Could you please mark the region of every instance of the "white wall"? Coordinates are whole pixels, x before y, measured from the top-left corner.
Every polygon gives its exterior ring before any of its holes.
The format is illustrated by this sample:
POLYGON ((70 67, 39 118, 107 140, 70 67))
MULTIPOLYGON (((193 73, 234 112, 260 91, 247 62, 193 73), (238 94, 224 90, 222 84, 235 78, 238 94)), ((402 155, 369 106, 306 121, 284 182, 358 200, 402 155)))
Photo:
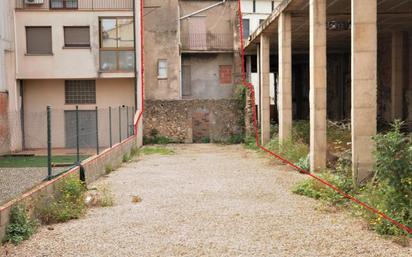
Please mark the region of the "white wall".
MULTIPOLYGON (((82 11, 71 11, 67 12, 59 11, 16 11, 16 34, 17 68, 17 79, 31 79, 52 78, 56 79, 63 78, 94 78, 99 77, 99 17, 122 16, 133 16, 132 11, 102 11, 98 12, 82 11), (25 26, 52 26, 52 47, 53 55, 49 56, 30 56, 26 55, 26 35, 25 26), (63 26, 90 26, 90 37, 91 49, 63 49, 64 41, 63 26)), ((133 72, 110 74, 116 77, 134 77, 133 72)), ((108 73, 103 75, 109 75, 108 73)))
MULTIPOLYGON (((272 0, 256 0, 256 9, 254 13, 253 10, 253 0, 242 0, 241 4, 242 6, 242 13, 243 19, 247 19, 249 20, 250 28, 250 34, 252 34, 258 27, 260 23, 259 21, 263 19, 263 20, 267 18, 272 12, 272 0)), ((274 9, 279 4, 281 0, 274 0, 274 9)))
MULTIPOLYGON (((260 94, 259 83, 259 74, 257 73, 251 73, 250 76, 250 81, 254 87, 255 93, 255 104, 258 105, 259 105, 259 98, 260 94)), ((271 105, 275 105, 275 89, 274 84, 275 86, 275 80, 274 73, 270 73, 270 103, 271 105)))

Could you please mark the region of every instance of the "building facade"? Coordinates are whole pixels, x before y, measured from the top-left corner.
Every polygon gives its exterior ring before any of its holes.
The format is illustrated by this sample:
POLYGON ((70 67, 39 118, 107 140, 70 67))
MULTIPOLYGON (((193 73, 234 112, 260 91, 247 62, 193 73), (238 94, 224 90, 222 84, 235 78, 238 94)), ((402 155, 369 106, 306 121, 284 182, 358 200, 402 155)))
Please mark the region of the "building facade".
MULTIPOLYGON (((412 103, 411 99, 412 75, 410 61, 412 50, 411 38, 412 32, 412 24, 408 12, 412 7, 412 1, 380 0, 337 0, 333 1, 325 0, 302 1, 298 0, 283 0, 264 22, 252 33, 245 45, 245 50, 248 55, 255 55, 258 61, 259 84, 261 105, 269 106, 271 85, 269 71, 277 73, 278 78, 276 96, 277 111, 279 118, 279 141, 286 140, 291 137, 293 120, 300 119, 310 120, 310 163, 312 171, 321 170, 326 167, 328 154, 327 129, 327 120, 351 120, 351 145, 353 179, 359 183, 368 180, 374 165, 373 153, 374 145, 373 138, 376 134, 381 123, 386 123, 399 119, 404 120, 411 130, 411 121, 412 103)), ((267 108, 260 108, 260 123, 262 134, 262 144, 270 141, 270 114, 267 108)))
POLYGON ((236 86, 241 83, 241 64, 239 34, 239 19, 237 14, 238 2, 231 0, 220 1, 174 0, 165 1, 157 0, 145 1, 145 82, 145 98, 147 102, 147 109, 145 117, 145 134, 149 136, 155 129, 162 135, 179 142, 222 141, 235 134, 241 133, 241 125, 238 125, 238 117, 232 114, 238 112, 238 107, 230 101, 233 97, 236 86), (177 114, 174 118, 168 116, 164 106, 175 109, 170 111, 177 114), (233 117, 225 126, 224 114, 228 117, 233 117), (229 128, 227 124, 236 124, 229 128))
MULTIPOLYGON (((9 92, 13 92, 13 98, 10 102, 15 106, 9 114, 18 120, 12 123, 8 131, 20 131, 21 142, 7 150, 11 152, 24 149, 42 148, 46 146, 46 129, 45 112, 47 105, 52 107, 52 127, 53 148, 65 148, 72 146, 72 132, 68 125, 73 119, 76 106, 81 110, 80 124, 84 124, 79 130, 96 130, 107 131, 109 126, 106 118, 108 107, 115 107, 120 110, 118 119, 124 118, 130 120, 131 128, 136 115, 142 108, 141 90, 140 25, 140 9, 141 1, 134 0, 13 0, 8 12, 13 18, 7 21, 13 32, 10 40, 15 61, 7 60, 7 67, 14 69, 10 74, 9 92), (93 117, 101 122, 92 124, 88 121, 93 117)), ((109 139, 102 134, 98 140, 102 147, 109 145, 109 139)), ((92 147, 97 142, 88 141, 90 137, 86 132, 81 139, 92 147)), ((124 135, 128 134, 129 127, 125 127, 124 135)))

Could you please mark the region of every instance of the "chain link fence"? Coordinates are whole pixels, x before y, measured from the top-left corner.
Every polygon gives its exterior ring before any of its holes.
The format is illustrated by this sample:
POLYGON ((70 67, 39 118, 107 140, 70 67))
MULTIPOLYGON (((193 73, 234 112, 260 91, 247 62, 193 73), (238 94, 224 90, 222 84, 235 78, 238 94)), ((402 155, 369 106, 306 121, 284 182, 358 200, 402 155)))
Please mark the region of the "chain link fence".
POLYGON ((34 112, 8 112, 9 128, 8 133, 0 143, 0 147, 8 147, 12 149, 13 153, 0 156, 0 204, 5 202, 35 186, 45 180, 49 180, 62 174, 69 170, 74 166, 79 165, 81 161, 101 152, 134 135, 134 128, 133 121, 135 111, 134 107, 124 106, 101 108, 86 108, 78 106, 72 109, 56 109, 48 106, 44 111, 34 112))

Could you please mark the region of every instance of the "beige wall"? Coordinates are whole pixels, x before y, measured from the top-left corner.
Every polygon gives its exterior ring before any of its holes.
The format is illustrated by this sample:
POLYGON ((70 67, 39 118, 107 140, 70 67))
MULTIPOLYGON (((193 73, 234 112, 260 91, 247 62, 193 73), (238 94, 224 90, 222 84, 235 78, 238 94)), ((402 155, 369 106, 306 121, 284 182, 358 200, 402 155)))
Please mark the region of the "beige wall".
MULTIPOLYGON (((47 146, 46 137, 46 105, 52 106, 52 128, 53 148, 65 146, 64 115, 64 110, 74 110, 76 105, 71 105, 65 104, 64 84, 64 80, 26 80, 24 83, 24 102, 25 144, 26 148, 43 148, 47 146)), ((108 106, 117 107, 121 105, 130 106, 134 106, 134 79, 98 79, 96 82, 96 105, 79 105, 79 110, 93 110, 97 104, 99 111, 99 144, 106 147, 109 144, 108 131, 108 106)), ((112 113, 113 123, 113 142, 118 142, 118 115, 115 109, 112 113)), ((125 135, 126 131, 125 126, 121 133, 125 135)), ((125 115, 121 118, 125 121, 125 115)))
POLYGON ((103 74, 99 74, 99 17, 116 16, 133 16, 132 11, 102 11, 98 12, 80 11, 16 11, 16 34, 17 68, 17 79, 37 79, 46 78, 50 79, 54 78, 58 79, 65 78, 87 78, 106 77, 112 75, 118 77, 133 77, 134 73, 103 74), (53 55, 49 56, 28 56, 26 53, 26 37, 25 26, 52 26, 52 35, 53 55), (63 26, 90 26, 90 36, 91 48, 81 49, 64 49, 64 43, 63 26))
POLYGON ((145 70, 145 99, 180 99, 180 62, 178 32, 178 0, 146 0, 144 5, 154 7, 145 9, 144 26, 144 50, 145 56, 144 60, 145 70), (168 79, 158 79, 157 65, 159 59, 168 59, 168 79))

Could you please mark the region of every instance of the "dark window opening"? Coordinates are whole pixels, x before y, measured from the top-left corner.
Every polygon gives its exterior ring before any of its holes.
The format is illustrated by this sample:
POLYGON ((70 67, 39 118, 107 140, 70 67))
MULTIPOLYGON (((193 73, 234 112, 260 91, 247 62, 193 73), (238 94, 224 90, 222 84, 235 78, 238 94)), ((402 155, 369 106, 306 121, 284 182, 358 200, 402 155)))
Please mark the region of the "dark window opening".
POLYGON ((52 34, 50 25, 45 27, 26 27, 26 48, 27 54, 40 55, 48 55, 52 54, 52 34))
POLYGON ((256 0, 253 0, 253 13, 257 12, 256 11, 256 0))
POLYGON ((244 19, 242 20, 243 28, 243 38, 246 39, 249 37, 250 33, 250 23, 249 19, 244 19))
POLYGON ((87 26, 72 26, 70 27, 64 27, 64 37, 65 47, 90 47, 90 28, 87 26))
POLYGON ((77 9, 78 7, 78 0, 50 0, 50 8, 53 9, 77 9))

